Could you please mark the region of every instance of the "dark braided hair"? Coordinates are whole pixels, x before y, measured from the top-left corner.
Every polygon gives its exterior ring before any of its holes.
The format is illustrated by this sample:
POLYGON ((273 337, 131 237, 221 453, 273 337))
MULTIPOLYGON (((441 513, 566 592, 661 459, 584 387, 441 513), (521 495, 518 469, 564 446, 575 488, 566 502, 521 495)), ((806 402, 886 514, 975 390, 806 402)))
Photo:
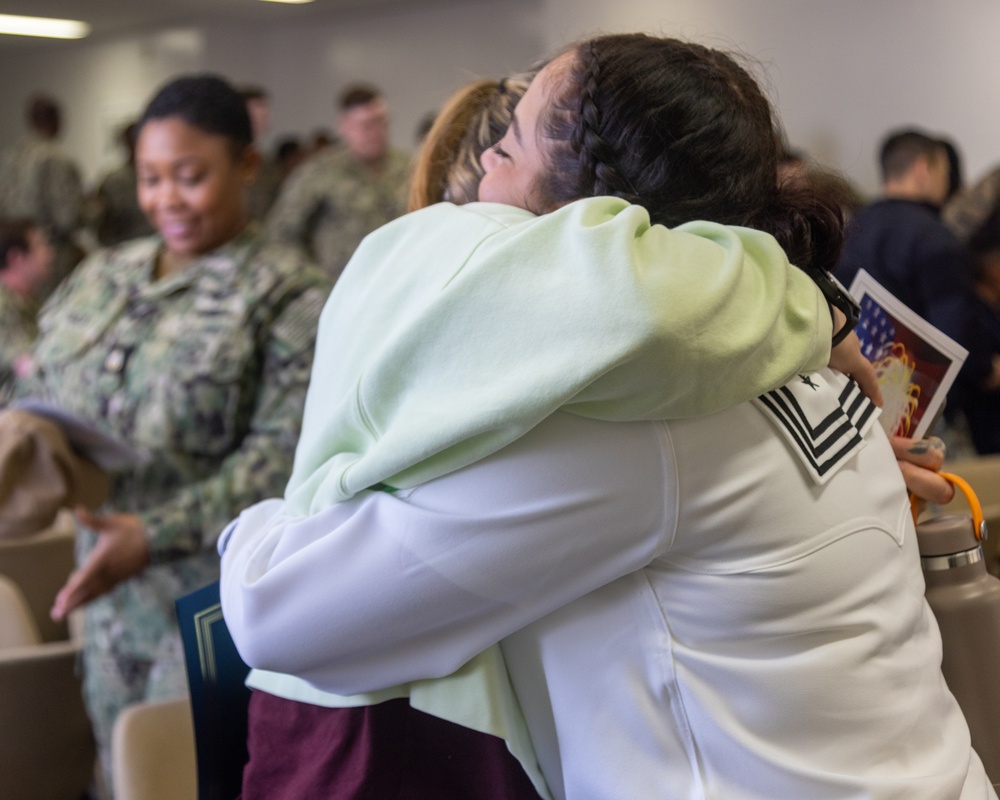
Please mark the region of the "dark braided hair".
POLYGON ((828 268, 834 266, 842 239, 843 215, 836 202, 802 186, 777 186, 777 167, 782 145, 770 104, 753 77, 729 55, 697 44, 639 34, 601 36, 573 47, 556 63, 558 84, 541 123, 549 166, 539 188, 543 204, 552 207, 577 198, 599 195, 616 196, 646 208, 653 222, 671 226, 698 219, 757 228, 775 235, 795 264, 828 268))
POLYGON ((580 48, 586 55, 581 60, 585 66, 579 101, 578 122, 574 129, 571 144, 572 148, 580 154, 580 178, 583 185, 591 184, 593 195, 604 195, 615 194, 623 197, 627 194, 635 194, 634 189, 616 167, 616 155, 614 149, 604 137, 601 108, 597 101, 600 83, 600 62, 593 42, 588 42, 580 48))

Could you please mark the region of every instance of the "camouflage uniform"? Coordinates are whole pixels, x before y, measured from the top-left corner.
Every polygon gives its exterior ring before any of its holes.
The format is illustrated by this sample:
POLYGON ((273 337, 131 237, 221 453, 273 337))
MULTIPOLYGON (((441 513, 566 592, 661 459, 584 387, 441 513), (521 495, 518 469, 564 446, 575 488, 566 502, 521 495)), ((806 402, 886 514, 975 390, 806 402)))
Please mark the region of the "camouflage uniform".
POLYGON ((152 234, 153 229, 139 206, 136 187, 136 173, 134 165, 125 163, 105 176, 101 182, 97 191, 100 207, 96 224, 96 232, 98 240, 102 245, 108 246, 152 234))
POLYGON ((10 389, 13 381, 15 360, 19 357, 30 353, 38 334, 36 304, 0 284, 0 401, 10 389))
MULTIPOLYGON (((282 492, 291 470, 312 358, 319 313, 329 290, 329 281, 292 248, 266 243, 259 230, 251 230, 176 274, 153 281, 154 260, 162 243, 154 236, 93 254, 62 286, 43 309, 33 377, 19 387, 52 400, 70 412, 94 421, 147 456, 146 463, 115 476, 108 511, 137 514, 146 525, 152 564, 142 573, 85 607, 84 694, 108 775, 111 725, 124 706, 139 701, 177 696, 187 691, 174 599, 217 579, 220 569, 214 543, 224 526, 246 506, 282 492)), ((78 562, 90 553, 97 539, 93 530, 78 531, 78 562)))
POLYGON ((263 222, 273 206, 281 189, 282 173, 280 166, 275 159, 262 157, 258 173, 254 182, 247 189, 247 208, 250 218, 257 221, 263 222))
POLYGON ((267 220, 267 231, 274 239, 302 246, 335 281, 359 244, 367 234, 405 212, 408 157, 397 151, 390 151, 383 169, 378 175, 370 171, 345 149, 338 147, 318 153, 293 172, 286 182, 267 220))
POLYGON ((961 191, 947 203, 942 212, 942 219, 955 236, 963 243, 967 243, 988 218, 1000 205, 1000 167, 997 167, 982 178, 975 184, 961 191))
POLYGON ((82 183, 76 166, 55 141, 29 136, 0 153, 0 216, 8 218, 30 218, 42 228, 55 251, 52 286, 71 271, 79 259, 79 252, 71 239, 80 219, 83 200, 82 183))

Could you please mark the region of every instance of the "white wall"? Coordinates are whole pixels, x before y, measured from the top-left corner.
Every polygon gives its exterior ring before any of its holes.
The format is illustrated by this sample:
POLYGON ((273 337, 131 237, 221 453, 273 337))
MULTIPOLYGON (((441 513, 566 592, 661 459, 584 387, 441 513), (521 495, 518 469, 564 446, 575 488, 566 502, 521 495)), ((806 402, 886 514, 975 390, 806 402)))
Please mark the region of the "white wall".
POLYGON ((0 56, 0 107, 16 110, 0 120, 0 145, 14 140, 23 133, 21 108, 32 91, 48 91, 65 105, 64 145, 80 162, 89 182, 116 160, 113 145, 104 144, 115 127, 107 118, 117 121, 140 110, 154 89, 174 73, 201 70, 217 71, 237 83, 260 83, 271 93, 273 127, 266 146, 286 134, 311 135, 316 128, 333 126, 335 97, 345 85, 362 80, 376 84, 384 91, 393 114, 393 138, 398 147, 413 149, 416 123, 463 84, 478 76, 506 74, 533 61, 546 47, 537 23, 541 0, 474 0, 422 5, 419 10, 350 12, 304 23, 264 29, 244 24, 162 32, 101 42, 47 43, 32 51, 0 56))
POLYGON ((112 138, 124 121, 134 117, 147 101, 150 89, 176 72, 200 69, 204 54, 204 34, 197 30, 168 30, 145 35, 91 44, 75 43, 64 49, 48 44, 35 53, 0 59, 0 72, 3 76, 0 104, 11 111, 0 120, 0 142, 7 144, 24 132, 22 109, 28 96, 37 90, 50 93, 62 103, 64 112, 63 144, 77 158, 89 180, 122 159, 112 138))
MULTIPOLYGON (((395 143, 410 148, 417 121, 467 79, 522 68, 535 58, 587 33, 618 30, 642 30, 686 37, 719 47, 744 49, 759 61, 792 143, 844 171, 866 192, 878 191, 874 152, 884 132, 898 125, 919 125, 954 138, 964 155, 967 176, 975 176, 1000 159, 1000 105, 994 101, 1000 88, 1000 62, 994 44, 1000 25, 1000 4, 993 0, 691 0, 473 0, 442 2, 402 11, 376 7, 284 26, 209 26, 191 30, 163 31, 106 41, 49 44, 0 55, 0 105, 19 110, 27 94, 36 89, 50 91, 66 104, 66 144, 92 178, 113 159, 106 137, 115 120, 141 107, 153 88, 175 72, 210 68, 238 82, 258 82, 271 90, 274 122, 271 143, 284 133, 311 134, 315 128, 332 125, 332 99, 345 84, 364 78, 382 86, 393 110, 395 143)), ((22 131, 19 112, 0 119, 0 144, 13 140, 22 131)))
POLYGON ((718 47, 742 49, 760 62, 791 143, 811 153, 825 163, 843 170, 867 193, 878 191, 876 150, 885 132, 900 125, 915 125, 953 138, 964 156, 966 176, 974 177, 1000 161, 1000 102, 1000 65, 995 42, 1000 26, 1000 4, 992 0, 746 0, 628 0, 617 5, 601 0, 546 0, 545 21, 550 47, 593 32, 640 30, 680 36, 718 47))
POLYGON ((273 94, 274 139, 284 131, 311 131, 319 127, 332 127, 334 118, 334 99, 346 85, 362 80, 377 84, 386 95, 393 117, 393 137, 397 145, 412 150, 417 121, 437 107, 455 90, 475 77, 503 75, 533 60, 546 46, 537 26, 538 0, 487 0, 443 5, 410 12, 375 11, 346 15, 337 24, 326 27, 304 26, 285 29, 268 36, 263 54, 268 78, 261 78, 273 94))

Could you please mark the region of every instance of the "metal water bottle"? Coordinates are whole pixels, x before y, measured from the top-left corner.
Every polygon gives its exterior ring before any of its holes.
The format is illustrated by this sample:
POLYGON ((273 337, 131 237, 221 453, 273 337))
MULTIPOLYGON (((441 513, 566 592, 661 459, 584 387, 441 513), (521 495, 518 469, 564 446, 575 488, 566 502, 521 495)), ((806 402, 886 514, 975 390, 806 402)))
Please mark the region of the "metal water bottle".
POLYGON ((987 572, 981 541, 986 538, 986 527, 978 501, 970 486, 958 476, 940 473, 966 495, 973 514, 950 514, 922 521, 917 526, 917 537, 926 587, 926 598, 937 619, 943 642, 942 671, 968 722, 973 746, 983 763, 993 785, 1000 784, 1000 682, 993 673, 1000 661, 1000 580, 987 572))

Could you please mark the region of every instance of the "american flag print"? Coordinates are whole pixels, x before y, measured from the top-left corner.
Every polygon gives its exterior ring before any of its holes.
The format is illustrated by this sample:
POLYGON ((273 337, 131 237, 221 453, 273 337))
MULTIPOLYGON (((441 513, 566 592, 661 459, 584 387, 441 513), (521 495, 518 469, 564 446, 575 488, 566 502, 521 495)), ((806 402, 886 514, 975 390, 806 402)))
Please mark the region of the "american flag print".
POLYGON ((861 342, 862 354, 870 361, 874 362, 883 358, 897 338, 897 331, 892 319, 869 295, 862 297, 861 306, 861 318, 855 330, 861 342))
MULTIPOLYGON (((906 421, 895 428, 894 415, 888 408, 882 416, 883 425, 894 429, 887 432, 910 436, 927 411, 929 401, 941 383, 950 363, 948 356, 888 311, 868 293, 860 298, 861 316, 855 330, 860 340, 863 356, 877 365, 891 355, 899 356, 902 352, 912 367, 911 384, 917 390, 911 394, 917 398, 916 408, 906 414, 906 421)), ((884 391, 893 389, 879 379, 884 391)))

